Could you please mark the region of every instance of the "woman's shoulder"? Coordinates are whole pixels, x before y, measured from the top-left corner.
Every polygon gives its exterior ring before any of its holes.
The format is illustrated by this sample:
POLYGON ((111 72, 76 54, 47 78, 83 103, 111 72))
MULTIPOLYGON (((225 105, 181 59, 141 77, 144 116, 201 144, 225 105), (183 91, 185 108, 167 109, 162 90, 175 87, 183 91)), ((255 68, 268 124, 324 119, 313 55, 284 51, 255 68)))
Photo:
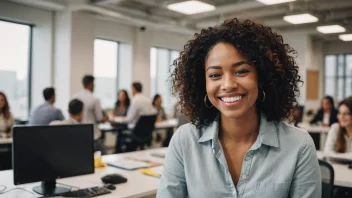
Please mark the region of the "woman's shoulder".
POLYGON ((290 124, 284 123, 283 122, 279 124, 278 129, 278 135, 280 140, 278 141, 283 142, 284 142, 290 145, 300 145, 305 146, 305 145, 313 143, 314 144, 312 139, 308 132, 305 130, 294 126, 290 124))
POLYGON ((188 124, 181 125, 177 130, 175 134, 176 135, 182 140, 186 140, 189 139, 193 140, 201 138, 200 137, 200 129, 198 129, 195 125, 191 123, 186 123, 188 124))

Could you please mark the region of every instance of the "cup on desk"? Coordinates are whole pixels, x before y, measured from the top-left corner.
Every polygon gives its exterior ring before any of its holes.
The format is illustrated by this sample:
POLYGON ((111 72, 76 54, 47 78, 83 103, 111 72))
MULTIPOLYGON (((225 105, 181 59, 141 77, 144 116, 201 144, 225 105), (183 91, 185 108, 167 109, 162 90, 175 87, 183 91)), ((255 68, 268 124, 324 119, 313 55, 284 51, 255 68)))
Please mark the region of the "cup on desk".
POLYGON ((101 151, 96 151, 94 154, 94 167, 97 168, 105 167, 105 164, 102 160, 101 155, 101 151))

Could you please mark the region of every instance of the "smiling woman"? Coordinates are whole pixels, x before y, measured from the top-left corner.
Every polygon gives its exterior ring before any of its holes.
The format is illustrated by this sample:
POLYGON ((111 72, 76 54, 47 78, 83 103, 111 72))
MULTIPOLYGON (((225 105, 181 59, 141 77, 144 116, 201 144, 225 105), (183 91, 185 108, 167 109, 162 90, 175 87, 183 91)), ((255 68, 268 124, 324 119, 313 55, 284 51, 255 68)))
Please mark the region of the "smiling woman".
POLYGON ((282 198, 321 197, 320 171, 313 141, 307 132, 286 124, 281 121, 287 119, 293 106, 297 104, 296 98, 299 92, 298 84, 302 82, 298 73, 298 67, 293 57, 295 51, 288 45, 284 43, 282 37, 267 27, 247 20, 243 21, 235 19, 226 21, 221 25, 204 29, 186 44, 178 59, 174 63, 175 69, 172 74, 173 90, 176 95, 180 97, 179 105, 192 123, 181 126, 173 137, 169 146, 160 187, 157 196, 162 198, 175 197, 241 197, 282 198))

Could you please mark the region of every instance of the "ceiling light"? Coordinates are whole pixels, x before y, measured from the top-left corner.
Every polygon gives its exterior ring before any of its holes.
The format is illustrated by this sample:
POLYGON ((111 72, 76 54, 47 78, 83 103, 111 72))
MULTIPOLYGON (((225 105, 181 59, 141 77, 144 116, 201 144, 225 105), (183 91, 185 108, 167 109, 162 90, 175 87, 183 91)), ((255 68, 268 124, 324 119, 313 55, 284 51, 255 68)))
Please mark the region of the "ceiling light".
POLYGON ((345 28, 339 25, 330 25, 326 26, 319 26, 316 28, 317 30, 318 31, 325 34, 335 33, 339 33, 347 31, 346 30, 345 28))
POLYGON ((345 41, 352 41, 352 34, 341 34, 343 35, 339 35, 339 39, 345 41))
POLYGON ((215 10, 215 6, 198 1, 194 0, 190 0, 192 1, 186 1, 178 3, 171 4, 167 6, 168 9, 188 15, 206 12, 210 11, 215 10))
POLYGON ((269 5, 278 4, 290 2, 295 1, 297 0, 256 0, 264 4, 269 5))
POLYGON ((310 14, 306 13, 307 14, 301 14, 285 16, 284 15, 283 19, 288 22, 294 24, 299 24, 310 23, 317 22, 319 19, 316 17, 310 14))

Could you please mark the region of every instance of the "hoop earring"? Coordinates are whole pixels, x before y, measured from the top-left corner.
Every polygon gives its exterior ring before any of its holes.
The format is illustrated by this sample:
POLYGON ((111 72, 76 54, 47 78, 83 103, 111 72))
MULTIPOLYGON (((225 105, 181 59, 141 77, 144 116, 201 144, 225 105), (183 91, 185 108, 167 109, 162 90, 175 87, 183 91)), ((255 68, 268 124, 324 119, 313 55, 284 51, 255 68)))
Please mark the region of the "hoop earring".
POLYGON ((266 97, 264 90, 261 88, 260 88, 263 94, 263 99, 259 102, 264 102, 266 97))
POLYGON ((204 98, 204 103, 207 108, 212 108, 213 106, 214 105, 208 106, 207 104, 207 100, 206 102, 207 97, 207 93, 204 98))

